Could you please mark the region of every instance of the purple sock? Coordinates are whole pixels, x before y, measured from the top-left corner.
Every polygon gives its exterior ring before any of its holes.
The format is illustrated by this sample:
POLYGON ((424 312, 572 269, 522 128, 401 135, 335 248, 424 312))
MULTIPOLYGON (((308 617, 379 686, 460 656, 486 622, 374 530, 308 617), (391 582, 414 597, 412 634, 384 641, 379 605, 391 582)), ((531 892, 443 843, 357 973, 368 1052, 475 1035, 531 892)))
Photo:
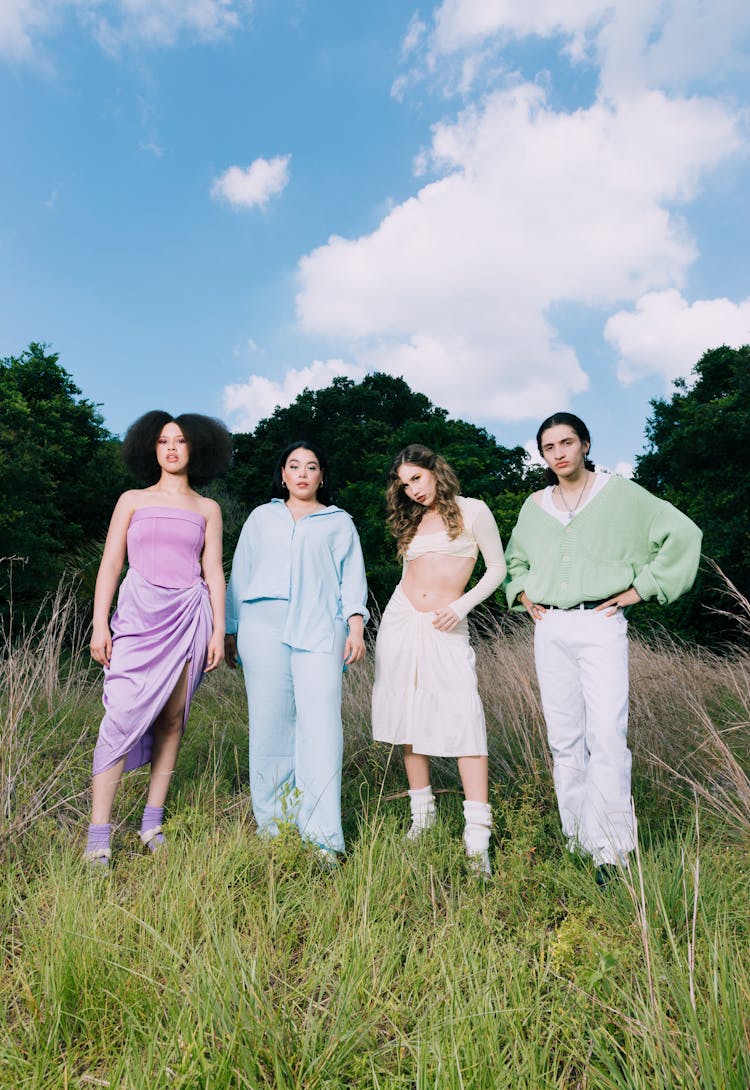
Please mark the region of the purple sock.
POLYGON ((111 824, 96 825, 98 824, 90 824, 88 828, 88 833, 86 851, 88 853, 102 849, 108 849, 110 840, 111 828, 111 824))
MULTIPOLYGON (((162 824, 164 811, 164 807, 157 807, 146 805, 144 809, 141 826, 140 834, 142 838, 152 829, 162 824)), ((166 841, 162 833, 158 833, 154 837, 150 839, 147 845, 152 852, 166 841)))

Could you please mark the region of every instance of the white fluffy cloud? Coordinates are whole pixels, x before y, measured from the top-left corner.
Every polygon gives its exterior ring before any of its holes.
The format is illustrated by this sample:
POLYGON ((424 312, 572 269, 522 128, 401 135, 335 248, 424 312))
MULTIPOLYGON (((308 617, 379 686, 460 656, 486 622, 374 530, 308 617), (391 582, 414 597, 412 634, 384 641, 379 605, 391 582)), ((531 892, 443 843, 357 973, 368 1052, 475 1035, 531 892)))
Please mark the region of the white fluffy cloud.
POLYGON ((427 60, 429 69, 438 69, 445 58, 494 45, 497 49, 507 42, 534 35, 542 38, 561 37, 565 51, 573 61, 595 63, 599 70, 602 95, 613 96, 648 87, 676 87, 745 66, 744 48, 750 28, 750 6, 743 0, 670 0, 666 3, 655 3, 651 0, 538 0, 526 4, 511 0, 445 0, 436 11, 427 60))
POLYGON ((86 0, 72 0, 86 10, 86 16, 103 48, 114 49, 126 41, 141 41, 156 45, 173 45, 182 36, 201 41, 216 40, 239 28, 251 7, 252 0, 116 0, 103 4, 86 0))
MULTIPOLYGON (((414 16, 405 35, 403 54, 410 69, 396 80, 392 93, 401 98, 425 74, 475 101, 457 117, 434 126, 430 146, 415 157, 416 172, 436 178, 390 212, 372 234, 350 240, 335 236, 300 261, 297 312, 305 329, 344 341, 359 363, 399 374, 453 412, 491 421, 535 417, 567 403, 589 383, 574 350, 562 341, 554 326, 555 311, 573 303, 606 312, 645 299, 677 295, 698 252, 682 212, 701 190, 709 173, 744 147, 741 117, 715 97, 684 94, 688 82, 737 63, 750 27, 750 10, 744 0, 720 0, 709 10, 702 0, 539 0, 532 5, 506 0, 443 0, 428 25, 414 16), (555 41, 573 62, 593 66, 599 74, 598 90, 589 108, 555 109, 540 86, 503 71, 503 47, 531 36, 555 41), (484 94, 473 89, 494 63, 494 76, 504 75, 505 88, 484 94)), ((605 328, 612 344, 647 329, 639 307, 631 323, 622 311, 605 328)), ((626 381, 655 368, 633 342, 632 350, 621 349, 620 379, 626 381)), ((696 331, 686 331, 669 367, 686 369, 695 362, 696 331)), ((715 301, 712 314, 721 323, 727 312, 715 301)))
POLYGON ((434 53, 446 55, 481 44, 495 36, 511 39, 535 35, 546 37, 555 34, 563 34, 569 37, 581 35, 601 21, 606 14, 616 8, 618 4, 601 0, 537 0, 532 4, 515 3, 511 0, 484 0, 480 5, 473 0, 445 0, 436 11, 431 46, 434 53))
POLYGON ((67 15, 76 15, 104 48, 113 52, 126 42, 163 46, 173 45, 182 37, 202 41, 216 40, 239 28, 246 19, 251 9, 253 0, 0 0, 0 53, 23 61, 35 58, 38 40, 51 34, 67 15))
POLYGON ((212 198, 225 200, 235 208, 265 207, 271 199, 281 193, 288 183, 290 154, 269 159, 258 158, 247 168, 232 166, 214 181, 211 191, 212 198))
POLYGON ((53 15, 52 8, 58 5, 43 3, 39 0, 1 0, 0 5, 0 53, 16 60, 32 59, 34 52, 34 38, 48 27, 53 15))
POLYGON ((277 407, 286 407, 305 389, 324 389, 337 377, 347 377, 358 381, 364 377, 364 371, 355 365, 348 364, 341 360, 314 361, 310 366, 301 369, 288 371, 280 383, 256 374, 250 376, 247 382, 226 386, 223 395, 223 409, 234 431, 249 431, 254 429, 261 420, 271 415, 277 407))
POLYGON ((649 293, 638 299, 635 310, 616 312, 606 323, 605 336, 619 354, 618 375, 623 383, 630 383, 648 374, 661 374, 668 386, 675 378, 686 376, 699 358, 707 350, 724 345, 737 348, 750 342, 750 298, 738 303, 723 298, 688 302, 674 289, 661 292, 649 293))
POLYGON ((455 413, 487 420, 535 417, 568 402, 588 381, 572 348, 560 342, 550 317, 554 307, 572 302, 606 308, 681 284, 697 251, 676 208, 696 195, 704 175, 740 146, 735 121, 720 103, 710 99, 680 99, 653 90, 569 113, 553 110, 539 87, 527 84, 493 93, 451 122, 437 125, 425 160, 440 177, 390 212, 373 233, 352 240, 334 236, 299 262, 298 318, 307 330, 344 339, 359 362, 398 374, 455 413))

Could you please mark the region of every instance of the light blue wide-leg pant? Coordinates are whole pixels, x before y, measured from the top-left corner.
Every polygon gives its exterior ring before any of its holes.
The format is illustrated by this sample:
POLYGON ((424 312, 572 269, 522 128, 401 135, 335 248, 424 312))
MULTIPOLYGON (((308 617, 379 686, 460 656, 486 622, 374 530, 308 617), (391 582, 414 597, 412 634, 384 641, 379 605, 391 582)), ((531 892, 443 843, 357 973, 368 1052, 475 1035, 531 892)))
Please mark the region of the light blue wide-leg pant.
POLYGON ((341 778, 343 754, 341 707, 343 652, 347 631, 344 621, 337 623, 333 648, 330 653, 295 650, 280 641, 289 604, 282 600, 262 600, 241 605, 237 639, 248 697, 249 721, 250 786, 253 809, 259 832, 276 835, 279 822, 295 822, 303 838, 336 851, 345 848, 341 820, 341 778))

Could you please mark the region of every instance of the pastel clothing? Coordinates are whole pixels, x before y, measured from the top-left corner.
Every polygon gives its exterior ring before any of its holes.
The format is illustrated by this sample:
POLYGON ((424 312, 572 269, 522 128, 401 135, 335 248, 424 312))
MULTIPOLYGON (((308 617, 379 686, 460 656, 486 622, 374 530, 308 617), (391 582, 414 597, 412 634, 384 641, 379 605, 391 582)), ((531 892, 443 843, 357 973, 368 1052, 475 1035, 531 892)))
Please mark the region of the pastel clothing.
POLYGON ((529 497, 524 504, 506 550, 508 573, 505 589, 509 606, 522 609, 516 598, 524 590, 532 601, 550 607, 535 623, 535 660, 553 764, 553 773, 562 827, 571 849, 578 847, 598 864, 623 863, 634 846, 631 793, 631 754, 627 744, 628 712, 628 658, 627 621, 620 609, 612 615, 583 607, 585 602, 601 602, 634 585, 641 598, 671 602, 692 585, 700 558, 701 531, 684 514, 632 482, 613 475, 601 485, 584 506, 564 521, 529 497))
POLYGON ((259 832, 274 836, 283 822, 295 824, 304 838, 335 851, 343 851, 344 841, 341 819, 341 789, 343 750, 343 734, 341 718, 342 664, 347 628, 343 621, 335 622, 332 652, 308 652, 294 649, 280 639, 288 620, 288 604, 285 600, 264 599, 240 605, 238 644, 247 692, 250 727, 250 785, 252 805, 259 832))
POLYGON ((434 613, 417 611, 398 585, 382 617, 376 644, 376 673, 372 699, 373 739, 394 744, 411 744, 415 753, 455 757, 487 754, 485 717, 478 691, 474 652, 469 641, 468 622, 465 618, 450 632, 441 632, 433 626, 434 613))
POLYGON ((608 617, 604 611, 549 609, 534 625, 535 660, 550 749, 553 759, 553 776, 563 833, 571 850, 577 848, 600 864, 623 863, 635 844, 631 797, 631 753, 627 744, 628 718, 628 624, 621 610, 608 617))
POLYGON ((275 836, 282 821, 295 823, 304 838, 337 852, 344 848, 340 804, 343 749, 341 702, 343 655, 349 617, 358 613, 368 620, 365 570, 358 535, 349 514, 332 505, 296 521, 281 498, 254 509, 244 525, 234 557, 227 597, 227 632, 236 633, 248 697, 251 800, 259 832, 275 836))
POLYGON ((119 588, 117 607, 111 622, 113 644, 110 665, 105 671, 103 701, 105 709, 94 754, 93 771, 95 775, 126 757, 125 770, 131 770, 151 761, 154 724, 188 664, 188 688, 183 723, 183 731, 193 696, 203 676, 208 644, 214 627, 208 588, 201 576, 201 558, 205 537, 205 517, 192 511, 168 507, 141 507, 133 513, 127 533, 128 571, 119 588))
POLYGON ((402 578, 410 562, 419 557, 430 553, 476 559, 481 551, 486 569, 484 575, 472 588, 449 606, 462 619, 476 606, 492 594, 502 582, 506 573, 506 565, 501 541, 494 517, 486 504, 481 500, 458 496, 457 502, 461 512, 463 530, 456 538, 451 539, 446 528, 430 533, 417 533, 409 544, 404 560, 402 578))
POLYGON ((244 525, 235 552, 227 597, 226 632, 237 633, 240 603, 265 599, 287 600, 289 604, 282 640, 300 651, 332 651, 336 623, 358 613, 367 621, 369 614, 366 607, 367 591, 365 571, 359 539, 351 517, 334 504, 295 521, 284 501, 278 498, 253 510, 244 525))
POLYGON ((558 485, 550 485, 543 490, 541 498, 541 506, 544 511, 565 525, 574 517, 584 509, 593 498, 610 479, 610 474, 599 471, 591 473, 593 480, 585 489, 571 509, 558 508, 554 502, 554 492, 558 485))
POLYGON ((508 574, 504 589, 510 606, 523 609, 515 599, 523 589, 532 601, 567 608, 588 600, 602 600, 633 585, 643 600, 655 598, 662 604, 672 602, 693 585, 700 558, 701 531, 686 515, 631 481, 613 475, 582 511, 564 524, 549 515, 529 496, 523 505, 506 550, 508 574))
POLYGON ((463 532, 451 541, 445 529, 429 534, 417 533, 408 546, 403 568, 418 557, 431 554, 476 558, 481 551, 487 569, 482 579, 450 606, 459 616, 460 623, 448 633, 433 627, 434 613, 416 611, 399 584, 382 615, 375 648, 375 678, 372 700, 373 739, 393 744, 410 744, 416 753, 439 756, 483 756, 487 754, 486 727, 483 708, 478 692, 474 652, 470 645, 467 612, 498 588, 506 572, 499 532, 489 508, 480 500, 457 497, 463 520, 463 532))

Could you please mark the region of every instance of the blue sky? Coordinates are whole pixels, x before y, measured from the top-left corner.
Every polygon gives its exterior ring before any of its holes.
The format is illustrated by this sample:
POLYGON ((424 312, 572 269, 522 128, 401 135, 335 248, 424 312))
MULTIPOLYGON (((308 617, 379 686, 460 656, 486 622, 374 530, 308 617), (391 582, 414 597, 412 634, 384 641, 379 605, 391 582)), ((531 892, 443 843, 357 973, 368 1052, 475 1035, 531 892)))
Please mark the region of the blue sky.
POLYGON ((745 0, 613 0, 449 0, 416 8, 402 1, 317 0, 0 0, 0 356, 17 355, 32 340, 47 342, 116 434, 149 407, 210 412, 242 431, 308 386, 326 386, 337 373, 357 378, 374 368, 398 374, 453 414, 486 426, 505 444, 529 443, 541 418, 560 407, 580 413, 591 426, 594 456, 612 468, 628 466, 642 449, 650 399, 666 394, 710 346, 750 342, 749 8, 745 0))

